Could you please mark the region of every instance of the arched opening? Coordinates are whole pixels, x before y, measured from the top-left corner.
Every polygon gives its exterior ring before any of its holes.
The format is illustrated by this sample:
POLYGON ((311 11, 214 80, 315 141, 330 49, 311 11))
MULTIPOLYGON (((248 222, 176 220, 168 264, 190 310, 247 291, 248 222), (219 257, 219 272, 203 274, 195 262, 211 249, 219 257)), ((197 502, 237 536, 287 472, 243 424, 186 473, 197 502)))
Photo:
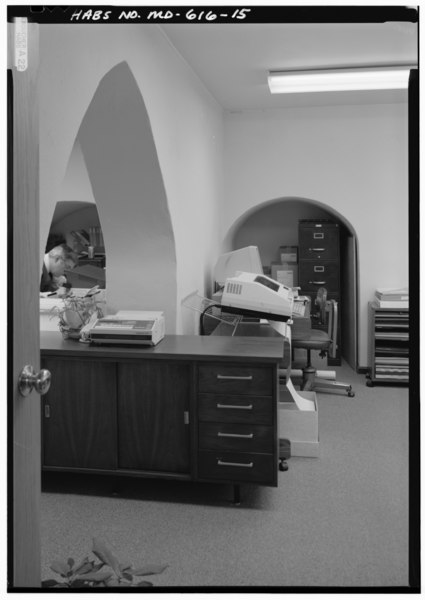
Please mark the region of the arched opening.
MULTIPOLYGON (((76 219, 87 215, 91 211, 92 227, 100 227, 106 250, 107 290, 106 295, 108 313, 113 313, 120 309, 139 310, 160 310, 165 312, 167 332, 176 331, 176 256, 173 229, 163 180, 149 118, 140 89, 127 63, 121 62, 109 71, 99 83, 80 125, 62 188, 67 202, 58 204, 53 219, 56 226, 56 213, 67 212, 66 223, 62 222, 62 228, 76 227, 76 219), (83 199, 84 203, 76 205, 83 199)), ((67 240, 72 232, 66 230, 67 240)))
POLYGON ((240 248, 250 245, 258 246, 266 273, 273 263, 280 262, 279 248, 284 245, 298 246, 298 224, 300 220, 309 219, 329 220, 340 224, 340 271, 341 293, 340 299, 341 321, 341 355, 354 370, 358 368, 358 289, 357 236, 349 222, 332 208, 312 199, 293 197, 283 197, 266 202, 244 213, 230 228, 223 243, 223 252, 240 248))
POLYGON ((92 189, 80 143, 77 135, 68 163, 67 168, 53 215, 45 248, 46 252, 58 244, 64 243, 72 249, 78 257, 78 264, 76 268, 66 273, 69 282, 76 288, 89 288, 96 284, 103 289, 106 282, 106 256, 102 230, 95 198, 92 189))

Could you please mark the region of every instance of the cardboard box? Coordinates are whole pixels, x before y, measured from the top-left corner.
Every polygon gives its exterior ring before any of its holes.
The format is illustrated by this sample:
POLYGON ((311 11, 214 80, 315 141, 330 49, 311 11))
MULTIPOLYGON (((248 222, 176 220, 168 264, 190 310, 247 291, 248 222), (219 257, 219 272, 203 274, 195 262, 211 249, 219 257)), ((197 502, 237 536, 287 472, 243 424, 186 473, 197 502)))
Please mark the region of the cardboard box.
POLYGON ((316 392, 298 391, 301 396, 314 401, 315 411, 300 411, 285 386, 282 386, 279 397, 278 410, 278 433, 279 439, 289 439, 291 447, 291 456, 304 457, 311 457, 315 458, 319 456, 318 410, 316 392))
POLYGON ((281 263, 298 263, 298 246, 280 246, 280 257, 281 263))
POLYGON ((298 286, 298 265, 288 263, 284 264, 276 263, 272 263, 271 268, 271 277, 280 283, 292 288, 298 286))

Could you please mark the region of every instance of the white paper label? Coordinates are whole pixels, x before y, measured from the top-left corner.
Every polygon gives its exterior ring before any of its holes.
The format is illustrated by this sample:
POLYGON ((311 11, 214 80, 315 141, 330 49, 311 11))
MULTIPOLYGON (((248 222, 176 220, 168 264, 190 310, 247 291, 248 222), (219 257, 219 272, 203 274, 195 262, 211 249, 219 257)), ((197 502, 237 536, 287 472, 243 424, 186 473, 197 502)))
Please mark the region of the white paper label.
POLYGON ((26 18, 18 17, 14 20, 15 26, 15 65, 18 71, 22 72, 26 70, 28 66, 28 23, 26 18))

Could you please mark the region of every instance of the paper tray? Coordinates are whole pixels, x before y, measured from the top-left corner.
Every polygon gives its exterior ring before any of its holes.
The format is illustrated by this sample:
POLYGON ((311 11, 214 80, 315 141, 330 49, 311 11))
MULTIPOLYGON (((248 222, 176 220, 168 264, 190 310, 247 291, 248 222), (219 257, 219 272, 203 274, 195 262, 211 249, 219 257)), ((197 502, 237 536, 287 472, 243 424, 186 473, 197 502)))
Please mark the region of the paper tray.
POLYGON ((209 299, 202 296, 196 292, 193 292, 183 299, 181 303, 183 307, 188 308, 202 315, 207 315, 207 317, 213 319, 217 325, 223 323, 229 326, 229 335, 233 335, 239 322, 241 321, 242 317, 241 315, 232 314, 222 311, 215 301, 209 299))
POLYGON ((285 386, 281 386, 278 405, 278 435, 280 439, 289 439, 291 446, 291 456, 304 457, 319 457, 319 451, 318 412, 317 400, 316 392, 296 391, 300 396, 314 403, 314 411, 309 411, 299 410, 290 393, 285 386))

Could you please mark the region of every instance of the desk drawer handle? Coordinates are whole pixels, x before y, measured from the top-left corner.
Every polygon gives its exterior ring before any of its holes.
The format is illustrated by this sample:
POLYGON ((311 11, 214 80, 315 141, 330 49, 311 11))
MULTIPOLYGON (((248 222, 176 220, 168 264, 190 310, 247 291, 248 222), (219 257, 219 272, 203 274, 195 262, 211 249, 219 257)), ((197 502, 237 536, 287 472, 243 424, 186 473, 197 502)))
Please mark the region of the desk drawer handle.
POLYGON ((326 283, 326 281, 309 281, 309 284, 320 285, 325 285, 326 283))
POLYGON ((254 462, 246 463, 227 462, 220 460, 222 459, 218 459, 217 464, 220 466, 225 466, 240 467, 251 468, 254 466, 254 462))
POLYGON ((246 376, 230 376, 217 374, 217 379, 226 380, 252 380, 253 378, 253 376, 252 375, 246 376))
POLYGON ((253 439, 254 435, 253 433, 247 434, 242 434, 228 433, 218 432, 217 435, 219 437, 239 438, 249 439, 253 439))
POLYGON ((322 252, 326 250, 325 248, 309 248, 309 251, 322 252))
POLYGON ((248 405, 225 405, 218 403, 217 404, 217 408, 220 409, 227 409, 246 410, 251 410, 253 409, 253 405, 252 404, 248 405))

